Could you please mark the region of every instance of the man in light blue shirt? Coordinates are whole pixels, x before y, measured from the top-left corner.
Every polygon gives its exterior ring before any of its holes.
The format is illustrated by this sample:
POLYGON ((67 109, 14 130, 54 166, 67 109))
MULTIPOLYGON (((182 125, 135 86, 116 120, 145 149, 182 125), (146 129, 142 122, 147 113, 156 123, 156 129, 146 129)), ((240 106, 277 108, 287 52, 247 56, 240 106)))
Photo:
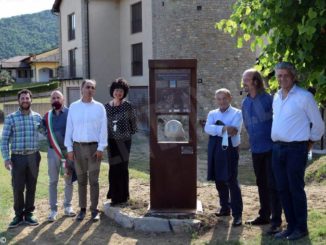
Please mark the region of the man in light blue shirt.
POLYGON ((275 74, 281 88, 275 95, 273 102, 273 119, 271 136, 273 141, 272 166, 285 215, 288 224, 287 229, 275 235, 277 239, 285 238, 289 240, 296 240, 306 236, 308 234, 307 225, 307 201, 304 186, 304 177, 308 151, 314 141, 320 140, 325 130, 325 125, 322 119, 316 103, 311 93, 306 90, 301 88, 296 85, 296 72, 294 66, 288 62, 281 62, 275 66, 275 74))
POLYGON ((240 187, 237 179, 238 171, 239 150, 238 147, 240 143, 240 134, 242 123, 242 118, 241 111, 235 108, 230 105, 232 99, 230 91, 224 88, 215 91, 215 97, 219 108, 209 112, 205 127, 205 132, 210 135, 209 137, 208 150, 208 170, 207 179, 210 180, 215 181, 217 191, 219 193, 221 210, 215 215, 220 216, 230 216, 230 208, 232 211, 233 221, 232 226, 238 226, 242 225, 242 215, 243 205, 240 187))

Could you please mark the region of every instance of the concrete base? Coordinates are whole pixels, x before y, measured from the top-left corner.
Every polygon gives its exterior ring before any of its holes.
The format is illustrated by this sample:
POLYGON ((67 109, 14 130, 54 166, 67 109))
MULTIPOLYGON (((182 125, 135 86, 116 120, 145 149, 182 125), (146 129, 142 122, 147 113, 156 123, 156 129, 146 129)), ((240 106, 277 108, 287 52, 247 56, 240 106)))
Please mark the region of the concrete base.
POLYGON ((146 216, 156 217, 169 218, 183 219, 181 218, 189 218, 193 217, 197 214, 201 214, 203 213, 202 202, 199 200, 197 200, 196 207, 196 209, 166 209, 162 210, 152 209, 151 208, 149 203, 148 210, 148 214, 147 212, 146 216))
MULTIPOLYGON (((143 216, 139 217, 131 216, 122 212, 119 207, 112 207, 109 202, 104 202, 104 213, 110 218, 123 227, 133 229, 138 231, 153 232, 172 232, 176 233, 187 232, 192 232, 197 230, 200 228, 201 222, 200 220, 192 219, 186 218, 188 219, 181 219, 177 216, 165 217, 166 218, 158 217, 145 217, 143 216)), ((198 206, 203 207, 197 203, 197 210, 198 206)), ((172 214, 178 214, 174 213, 172 214)))

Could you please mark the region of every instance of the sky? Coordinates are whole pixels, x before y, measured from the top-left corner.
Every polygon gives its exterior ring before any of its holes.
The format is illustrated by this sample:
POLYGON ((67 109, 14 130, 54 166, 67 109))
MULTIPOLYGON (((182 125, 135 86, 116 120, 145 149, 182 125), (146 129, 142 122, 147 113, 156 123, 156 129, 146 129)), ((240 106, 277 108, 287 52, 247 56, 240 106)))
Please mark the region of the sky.
POLYGON ((29 14, 39 12, 45 10, 50 10, 55 0, 0 0, 0 19, 3 18, 19 15, 25 14, 29 14))

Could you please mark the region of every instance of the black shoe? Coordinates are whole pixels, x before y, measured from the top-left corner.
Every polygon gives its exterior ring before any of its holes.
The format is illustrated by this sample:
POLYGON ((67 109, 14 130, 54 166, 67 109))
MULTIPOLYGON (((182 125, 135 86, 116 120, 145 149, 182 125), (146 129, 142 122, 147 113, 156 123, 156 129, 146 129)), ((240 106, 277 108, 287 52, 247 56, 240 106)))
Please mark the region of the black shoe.
POLYGON ((77 220, 81 221, 85 218, 86 212, 86 211, 81 210, 77 216, 77 220))
POLYGON ((303 231, 303 232, 298 230, 294 230, 294 232, 293 232, 288 236, 285 238, 288 240, 297 240, 302 238, 308 235, 308 231, 303 231))
POLYGON ((273 225, 266 231, 265 235, 273 235, 277 233, 280 233, 282 231, 281 226, 273 225))
POLYGON ((258 217, 256 218, 251 220, 247 220, 245 223, 245 224, 252 225, 262 225, 269 224, 270 222, 270 220, 263 219, 262 217, 258 217))
POLYGON ((23 218, 18 216, 15 216, 12 221, 9 225, 8 228, 13 228, 17 227, 21 224, 23 223, 23 218))
POLYGON ((242 224, 242 217, 240 216, 241 217, 236 217, 233 219, 232 226, 235 227, 243 225, 242 224))
POLYGON ((25 223, 26 223, 31 226, 35 226, 39 224, 37 220, 33 214, 28 214, 26 215, 25 216, 25 223))
POLYGON ((98 210, 93 211, 91 213, 91 217, 94 222, 101 220, 100 219, 100 214, 98 210))
POLYGON ((276 239, 284 239, 289 236, 292 232, 292 231, 287 229, 285 230, 284 230, 275 234, 274 237, 276 239))
POLYGON ((220 210, 220 211, 215 213, 216 216, 219 217, 226 216, 230 216, 230 210, 225 210, 227 211, 220 210))

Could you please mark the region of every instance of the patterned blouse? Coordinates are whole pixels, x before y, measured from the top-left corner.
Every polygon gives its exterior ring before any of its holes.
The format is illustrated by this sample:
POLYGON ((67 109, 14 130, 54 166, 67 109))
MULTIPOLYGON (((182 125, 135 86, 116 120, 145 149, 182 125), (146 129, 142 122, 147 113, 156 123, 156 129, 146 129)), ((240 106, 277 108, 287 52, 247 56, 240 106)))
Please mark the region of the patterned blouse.
POLYGON ((127 140, 131 138, 131 135, 137 133, 136 112, 132 105, 131 105, 129 101, 124 101, 118 106, 111 106, 110 103, 105 104, 106 114, 107 112, 108 126, 108 133, 109 139, 122 140, 127 140))

